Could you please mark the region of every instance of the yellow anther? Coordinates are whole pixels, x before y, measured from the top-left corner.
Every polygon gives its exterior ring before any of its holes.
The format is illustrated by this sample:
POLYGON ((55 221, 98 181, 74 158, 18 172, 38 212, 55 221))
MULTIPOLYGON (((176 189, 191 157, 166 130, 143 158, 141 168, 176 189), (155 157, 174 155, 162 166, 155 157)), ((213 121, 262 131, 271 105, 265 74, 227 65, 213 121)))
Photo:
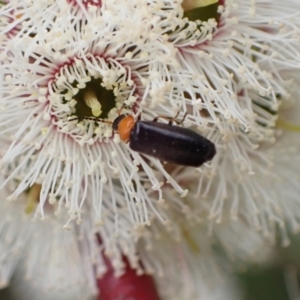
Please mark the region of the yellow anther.
POLYGON ((48 132, 48 127, 44 127, 42 128, 41 129, 41 133, 42 135, 46 135, 48 132))
MULTIPOLYGON (((20 19, 23 15, 22 13, 16 13, 15 15, 16 19, 20 19)), ((0 3, 2 3, 1 1, 0 3)))

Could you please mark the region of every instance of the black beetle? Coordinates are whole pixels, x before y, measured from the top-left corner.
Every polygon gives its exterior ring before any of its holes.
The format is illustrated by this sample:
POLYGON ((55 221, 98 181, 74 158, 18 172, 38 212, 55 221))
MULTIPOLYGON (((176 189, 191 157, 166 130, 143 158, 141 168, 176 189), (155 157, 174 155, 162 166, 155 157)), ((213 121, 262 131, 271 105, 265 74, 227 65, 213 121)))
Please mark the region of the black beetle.
POLYGON ((134 151, 157 158, 162 161, 178 165, 198 167, 204 163, 212 159, 216 153, 216 149, 214 143, 192 130, 178 126, 173 126, 171 123, 174 118, 166 118, 172 121, 167 124, 156 122, 159 117, 151 121, 135 121, 133 116, 121 114, 115 119, 112 126, 119 134, 122 141, 129 142, 129 147, 134 151))

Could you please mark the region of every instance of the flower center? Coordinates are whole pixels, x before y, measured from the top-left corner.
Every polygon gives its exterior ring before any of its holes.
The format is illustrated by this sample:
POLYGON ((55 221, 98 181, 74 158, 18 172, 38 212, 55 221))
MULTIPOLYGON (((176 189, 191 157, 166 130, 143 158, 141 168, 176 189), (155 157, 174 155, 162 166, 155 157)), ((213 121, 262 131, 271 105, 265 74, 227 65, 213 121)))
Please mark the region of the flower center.
POLYGON ((203 21, 201 22, 207 21, 212 18, 218 20, 219 18, 218 8, 220 4, 221 4, 219 0, 183 0, 182 5, 182 7, 184 11, 184 17, 188 18, 189 21, 203 21))
POLYGON ((78 94, 74 95, 73 99, 75 104, 74 116, 79 118, 98 117, 102 119, 107 119, 109 113, 116 105, 115 95, 113 91, 103 87, 101 84, 103 83, 101 79, 92 78, 91 81, 87 82, 85 88, 79 89, 78 94))
POLYGON ((103 138, 108 138, 112 137, 112 129, 111 124, 117 116, 120 108, 124 103, 131 108, 136 101, 135 91, 136 87, 134 81, 130 78, 127 69, 111 58, 107 61, 103 58, 90 55, 88 59, 81 59, 75 58, 73 61, 66 63, 56 71, 49 88, 49 114, 52 122, 60 131, 69 135, 81 144, 87 143, 92 144, 97 141, 102 141, 103 138))

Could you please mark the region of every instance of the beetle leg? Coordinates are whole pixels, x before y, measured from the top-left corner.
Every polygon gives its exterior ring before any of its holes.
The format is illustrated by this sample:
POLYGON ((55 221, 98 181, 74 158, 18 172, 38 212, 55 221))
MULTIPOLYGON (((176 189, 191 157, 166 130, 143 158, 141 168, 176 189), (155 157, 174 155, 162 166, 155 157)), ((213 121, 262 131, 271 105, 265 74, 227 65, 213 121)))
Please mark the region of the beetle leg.
POLYGON ((156 117, 151 121, 156 122, 157 122, 157 121, 159 118, 167 120, 169 120, 169 124, 171 121, 171 124, 174 120, 174 118, 172 117, 162 116, 158 116, 156 117))
POLYGON ((180 111, 178 111, 176 115, 174 117, 158 116, 153 119, 153 122, 158 122, 156 121, 160 118, 167 120, 169 120, 168 124, 170 125, 174 122, 178 125, 182 124, 184 121, 188 113, 186 112, 181 121, 176 120, 176 119, 178 116, 180 111))
POLYGON ((118 112, 118 116, 121 115, 122 110, 127 107, 129 110, 129 106, 124 103, 123 104, 121 107, 118 112))
POLYGON ((179 110, 175 116, 171 118, 170 116, 169 120, 170 119, 168 124, 171 125, 172 125, 173 121, 174 122, 177 124, 182 124, 180 123, 175 119, 178 117, 178 116, 180 112, 179 110))
POLYGON ((183 117, 181 121, 180 122, 176 121, 177 124, 179 125, 183 123, 188 113, 186 112, 183 117))
POLYGON ((180 110, 178 110, 177 114, 172 118, 175 119, 178 117, 178 116, 180 112, 180 110))
MULTIPOLYGON (((171 121, 173 121, 178 125, 182 124, 184 121, 188 113, 186 112, 183 117, 181 121, 176 120, 177 115, 178 117, 179 111, 176 116, 174 118, 173 117, 171 121)), ((169 123, 170 125, 170 122, 169 123)))

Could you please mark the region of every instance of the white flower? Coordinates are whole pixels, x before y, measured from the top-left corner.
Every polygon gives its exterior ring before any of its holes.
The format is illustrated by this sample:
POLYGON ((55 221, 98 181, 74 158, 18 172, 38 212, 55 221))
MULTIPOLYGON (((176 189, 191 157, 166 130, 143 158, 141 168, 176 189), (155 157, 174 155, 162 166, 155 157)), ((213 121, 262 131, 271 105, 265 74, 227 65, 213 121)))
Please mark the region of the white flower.
MULTIPOLYGON (((222 149, 233 136, 239 134, 241 129, 251 133, 242 137, 249 143, 254 144, 269 137, 269 131, 257 124, 256 115, 263 102, 262 96, 255 102, 252 95, 261 94, 269 97, 271 107, 276 109, 278 102, 275 95, 279 93, 282 97, 286 94, 282 80, 276 74, 272 76, 252 61, 257 57, 273 71, 276 66, 296 64, 298 57, 285 57, 283 63, 269 55, 277 45, 270 39, 266 52, 251 49, 243 54, 238 50, 241 39, 237 40, 235 24, 228 16, 237 7, 228 1, 217 37, 208 43, 209 32, 204 29, 205 35, 195 36, 196 41, 181 44, 176 36, 192 35, 193 23, 182 22, 180 5, 160 12, 160 17, 152 6, 141 5, 134 15, 139 26, 132 29, 132 4, 124 4, 120 13, 115 5, 100 7, 99 16, 93 11, 87 19, 88 11, 83 10, 84 14, 75 13, 74 18, 64 18, 65 14, 72 15, 74 6, 63 1, 63 9, 58 5, 51 6, 39 4, 38 9, 51 9, 56 12, 56 18, 48 18, 44 30, 22 23, 21 33, 3 42, 1 71, 5 78, 1 102, 2 112, 1 117, 2 135, 12 137, 12 142, 2 160, 3 167, 9 169, 12 162, 19 167, 7 172, 7 181, 19 175, 20 185, 11 197, 15 198, 29 186, 35 182, 43 183, 37 214, 44 216, 43 207, 47 197, 51 203, 59 201, 59 209, 65 202, 69 208, 70 219, 82 220, 82 203, 90 193, 96 212, 95 222, 102 222, 102 207, 107 205, 107 201, 114 202, 116 206, 124 206, 124 201, 115 197, 103 200, 103 188, 106 183, 113 187, 116 178, 128 199, 127 205, 134 223, 139 224, 149 223, 152 215, 157 213, 140 178, 139 170, 143 170, 145 178, 158 193, 158 199, 162 198, 161 182, 156 174, 157 168, 181 195, 186 193, 169 175, 157 160, 150 158, 152 169, 147 160, 129 149, 112 134, 111 125, 87 119, 96 116, 111 120, 115 119, 118 108, 124 103, 130 107, 136 116, 141 112, 144 120, 157 115, 174 115, 175 110, 189 111, 188 122, 198 126, 222 149), (224 56, 220 51, 224 45, 231 41, 229 55, 224 56), (210 53, 216 49, 214 55, 207 61, 208 49, 210 53), (111 8, 118 15, 111 19, 111 8), (135 208, 137 200, 144 209, 135 208), (183 30, 171 31, 179 26, 183 30), (166 32, 171 32, 168 42, 166 32), (149 9, 145 20, 145 8, 149 9), (75 118, 86 118, 79 122, 75 118), (166 25, 166 17, 171 23, 166 25), (236 98, 240 93, 244 97, 236 98), (33 31, 34 37, 29 39, 33 31)), ((251 29, 250 16, 239 24, 240 36, 245 38, 247 28, 259 40, 269 28, 251 29)), ((236 159, 245 160, 243 150, 235 150, 236 159)), ((265 12, 263 2, 257 4, 257 14, 265 12)), ((281 36, 287 40, 298 32, 294 27, 292 34, 281 36)), ((215 159, 214 172, 218 167, 218 159, 215 159)), ((216 31, 216 24, 211 24, 209 28, 216 31)), ((240 2, 241 12, 247 9, 240 2)), ((35 3, 28 6, 36 10, 35 3)), ((289 47, 295 47, 292 39, 289 47)), ((262 24, 269 20, 267 15, 262 24)), ((288 21, 285 26, 293 27, 288 21)), ((4 33, 10 27, 4 27, 4 33)), ((260 115, 264 122, 269 122, 260 115)))
MULTIPOLYGON (((137 251, 137 243, 143 244, 148 235, 144 225, 150 225, 149 236, 161 227, 176 229, 171 234, 180 233, 181 221, 189 226, 201 218, 205 228, 213 222, 242 218, 273 241, 278 223, 285 246, 288 242, 286 224, 296 231, 299 225, 299 183, 295 134, 283 129, 282 137, 278 136, 277 120, 281 115, 280 105, 289 104, 291 70, 300 70, 300 38, 299 5, 296 0, 286 2, 262 0, 254 2, 227 0, 214 11, 214 19, 202 21, 194 19, 179 1, 58 1, 9 1, 0 7, 0 75, 4 78, 0 92, 0 114, 1 172, 4 178, 0 185, 0 189, 11 192, 7 199, 24 202, 24 193, 37 185, 41 186, 39 199, 35 198, 34 219, 54 219, 53 214, 58 216, 58 224, 69 230, 81 224, 79 231, 88 234, 86 245, 93 245, 93 237, 99 233, 102 242, 101 249, 110 257, 117 274, 123 271, 122 254, 127 256, 132 266, 140 272, 151 271, 142 245, 137 251), (212 162, 195 169, 166 165, 154 157, 146 157, 132 150, 112 129, 112 123, 120 112, 133 115, 135 119, 150 120, 158 116, 178 117, 179 121, 187 112, 187 117, 181 126, 193 128, 213 142, 218 150, 212 162), (169 186, 175 195, 169 197, 169 186), (197 198, 185 197, 188 192, 197 198), (145 271, 140 265, 140 260, 145 264, 145 271)), ((96 255, 78 252, 78 261, 85 260, 87 256, 96 257, 97 275, 103 274, 99 249, 96 255)), ((2 264, 7 264, 10 269, 3 277, 6 284, 14 267, 9 254, 2 264)), ((158 258, 155 275, 165 263, 158 253, 152 253, 152 259, 158 258)), ((193 269, 193 262, 198 259, 187 251, 184 255, 193 269)), ((185 295, 197 298, 200 294, 188 287, 185 295)), ((228 249, 228 245, 219 230, 221 244, 228 249)), ((5 253, 18 246, 13 244, 5 248, 5 253)), ((19 238, 14 224, 9 230, 19 238)), ((249 257, 241 246, 242 257, 249 257)), ((162 248, 174 245, 160 243, 162 248)))
POLYGON ((262 142, 258 148, 254 149, 234 139, 229 144, 228 151, 223 151, 222 158, 216 178, 212 181, 201 184, 198 188, 200 196, 197 200, 206 202, 209 212, 209 218, 219 223, 228 217, 235 219, 240 218, 245 219, 250 226, 262 232, 263 235, 275 243, 277 231, 279 229, 283 247, 289 245, 288 231, 299 232, 300 205, 299 198, 300 187, 299 182, 299 167, 298 162, 300 158, 298 153, 299 143, 299 115, 300 111, 298 79, 293 85, 297 91, 291 95, 292 101, 284 103, 278 114, 277 126, 278 130, 274 130, 275 135, 270 142, 262 142), (248 160, 243 168, 243 162, 237 162, 234 151, 238 143, 244 145, 243 150, 248 160), (246 167, 250 163, 250 170, 246 167), (290 108, 283 107, 289 104, 290 108))
POLYGON ((93 234, 90 234, 86 227, 76 228, 74 226, 71 232, 62 230, 63 221, 58 218, 48 217, 43 221, 32 222, 30 212, 30 203, 29 199, 39 186, 34 186, 27 196, 23 195, 22 200, 16 203, 4 201, 0 201, 1 209, 0 236, 1 234, 0 277, 1 287, 7 286, 16 268, 19 268, 21 263, 25 265, 23 278, 30 281, 35 286, 41 288, 45 291, 53 289, 57 290, 65 290, 78 286, 78 293, 89 294, 96 294, 93 268, 91 262, 92 252, 96 245, 94 241, 93 234))
MULTIPOLYGON (((191 225, 178 221, 180 214, 175 213, 169 227, 162 226, 158 223, 154 223, 152 229, 145 233, 144 238, 142 238, 139 249, 146 272, 152 274, 156 280, 163 299, 170 299, 174 300, 185 299, 240 299, 241 295, 238 287, 234 279, 227 274, 230 270, 227 264, 221 256, 218 247, 218 241, 208 236, 204 225, 195 224, 191 225)), ((256 241, 249 235, 247 235, 249 242, 256 241)), ((240 241, 240 235, 234 242, 240 241)))
MULTIPOLYGON (((51 203, 59 202, 58 212, 62 205, 68 204, 70 218, 81 220, 82 206, 87 196, 91 196, 96 213, 95 222, 102 222, 102 212, 108 204, 117 215, 117 210, 125 206, 129 209, 132 222, 138 224, 148 223, 150 215, 147 211, 152 205, 138 173, 139 166, 145 170, 153 188, 160 189, 160 185, 153 171, 144 160, 136 154, 128 152, 126 144, 120 143, 116 135, 113 139, 111 124, 95 122, 91 120, 69 120, 81 116, 94 117, 93 103, 88 107, 91 98, 102 97, 100 105, 105 113, 104 118, 112 120, 116 117, 117 111, 124 102, 131 107, 138 97, 146 97, 149 86, 149 65, 162 50, 154 43, 142 44, 147 35, 140 42, 143 49, 139 48, 133 35, 138 35, 141 30, 129 32, 125 23, 130 21, 126 18, 116 18, 116 22, 111 20, 111 12, 104 10, 101 19, 92 18, 82 26, 80 17, 76 22, 79 26, 75 26, 73 20, 58 19, 49 32, 44 34, 38 42, 18 44, 19 36, 6 42, 1 74, 5 74, 5 83, 2 91, 5 96, 1 102, 3 113, 1 120, 3 138, 7 136, 12 136, 13 141, 2 159, 8 181, 18 175, 21 184, 10 198, 14 198, 35 182, 43 183, 40 202, 37 212, 44 216, 43 207, 47 197, 51 203), (128 202, 124 203, 124 197, 119 198, 113 187, 116 183, 123 188, 128 202), (61 30, 60 23, 64 23, 64 33, 57 39, 57 30, 61 30), (110 188, 109 197, 103 195, 103 189, 110 188), (10 101, 13 89, 15 94, 13 107, 10 101), (12 162, 19 167, 10 171, 12 162), (9 74, 13 68, 15 74, 9 74), (132 162, 131 153, 135 158, 132 162), (139 202, 141 207, 136 207, 139 202)), ((145 30, 151 25, 145 23, 145 30)), ((137 114, 141 109, 135 108, 137 114)), ((183 190, 178 187, 179 193, 183 190)))
MULTIPOLYGON (((300 145, 298 120, 300 111, 299 102, 297 106, 293 105, 291 113, 295 116, 294 120, 290 113, 284 112, 279 114, 279 126, 283 126, 273 143, 265 143, 255 150, 245 144, 243 149, 251 164, 251 172, 236 160, 235 154, 236 144, 242 142, 235 139, 228 144, 228 148, 218 153, 222 156, 216 177, 212 180, 200 178, 200 182, 191 172, 186 171, 178 175, 176 179, 180 182, 186 182, 193 197, 188 197, 185 202, 177 201, 177 209, 184 212, 186 220, 203 219, 207 222, 222 224, 230 219, 234 222, 231 227, 235 227, 235 220, 242 219, 252 228, 262 233, 264 237, 275 243, 278 230, 280 231, 281 242, 283 246, 289 245, 288 231, 298 233, 300 222, 300 208, 299 195, 300 191, 299 178, 299 158, 298 150, 300 145)), ((228 235, 224 234, 226 240, 228 235)))

